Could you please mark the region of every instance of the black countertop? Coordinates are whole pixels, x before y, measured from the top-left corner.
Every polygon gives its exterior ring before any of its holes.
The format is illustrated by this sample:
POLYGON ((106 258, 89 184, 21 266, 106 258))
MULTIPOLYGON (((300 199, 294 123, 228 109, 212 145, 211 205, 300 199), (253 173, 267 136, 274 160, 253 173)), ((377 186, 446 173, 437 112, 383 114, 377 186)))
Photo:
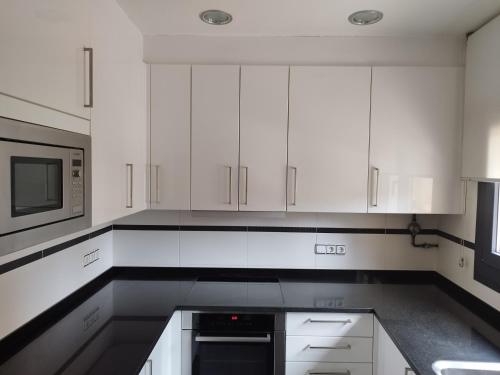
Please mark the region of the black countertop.
POLYGON ((455 360, 500 361, 500 333, 495 310, 490 310, 473 298, 461 298, 457 291, 433 273, 408 272, 404 273, 337 272, 323 273, 321 277, 312 279, 305 274, 293 275, 284 271, 276 280, 264 278, 252 282, 239 278, 226 277, 224 281, 198 281, 198 272, 205 273, 209 271, 114 269, 63 302, 0 342, 0 374, 46 375, 51 374, 107 374, 134 375, 139 372, 173 313, 176 309, 231 310, 373 312, 418 375, 434 375, 431 364, 438 359, 455 360), (474 312, 457 300, 473 308, 474 312))

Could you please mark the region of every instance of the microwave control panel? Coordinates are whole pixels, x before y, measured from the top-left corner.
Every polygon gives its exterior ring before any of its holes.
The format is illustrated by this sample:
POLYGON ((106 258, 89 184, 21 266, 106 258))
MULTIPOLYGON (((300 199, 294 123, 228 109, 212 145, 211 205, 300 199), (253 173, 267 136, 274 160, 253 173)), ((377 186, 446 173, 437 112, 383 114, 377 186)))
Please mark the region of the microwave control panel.
POLYGON ((71 170, 70 174, 71 182, 71 216, 79 216, 84 214, 84 194, 85 190, 84 179, 84 165, 83 150, 71 150, 70 165, 71 170))

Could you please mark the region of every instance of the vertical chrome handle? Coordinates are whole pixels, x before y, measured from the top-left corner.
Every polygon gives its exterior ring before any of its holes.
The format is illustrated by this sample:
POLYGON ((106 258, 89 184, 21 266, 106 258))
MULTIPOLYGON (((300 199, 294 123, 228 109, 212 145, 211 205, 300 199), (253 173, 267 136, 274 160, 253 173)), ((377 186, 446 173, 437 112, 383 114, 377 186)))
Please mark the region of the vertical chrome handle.
POLYGON ((84 107, 89 108, 93 108, 93 48, 85 47, 83 48, 84 53, 85 69, 84 80, 84 107))
MULTIPOLYGON (((293 171, 294 172, 293 189, 293 200, 291 200, 290 204, 291 206, 295 206, 296 204, 297 184, 297 167, 289 166, 289 171, 293 171)), ((290 178, 288 180, 290 184, 290 178)), ((290 174, 288 175, 290 176, 290 174)))
POLYGON ((225 166, 226 170, 228 170, 228 199, 226 202, 226 204, 232 205, 232 167, 230 166, 225 166))
POLYGON ((372 166, 371 181, 371 187, 370 192, 371 196, 370 200, 370 204, 373 208, 378 206, 378 197, 379 177, 379 168, 373 167, 372 166))
POLYGON ((244 192, 245 193, 241 194, 241 188, 240 191, 241 196, 244 196, 244 200, 242 202, 240 199, 240 204, 245 205, 249 204, 248 203, 248 167, 244 166, 241 166, 240 169, 240 187, 243 186, 244 186, 244 192), (241 177, 242 176, 241 171, 242 170, 246 171, 245 172, 244 175, 244 185, 243 185, 241 177))
POLYGON ((128 163, 126 164, 127 174, 127 191, 126 208, 133 208, 133 164, 128 163))
POLYGON ((155 203, 159 204, 160 202, 160 192, 159 179, 160 167, 159 165, 155 165, 155 203))

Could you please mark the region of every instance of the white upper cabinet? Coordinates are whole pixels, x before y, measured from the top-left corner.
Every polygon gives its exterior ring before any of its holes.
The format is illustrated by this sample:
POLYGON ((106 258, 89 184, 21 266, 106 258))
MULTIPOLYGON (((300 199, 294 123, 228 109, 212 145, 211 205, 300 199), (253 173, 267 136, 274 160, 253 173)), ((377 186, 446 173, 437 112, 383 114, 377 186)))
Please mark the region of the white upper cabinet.
POLYGON ((142 210, 146 208, 147 126, 146 84, 147 72, 146 66, 142 60, 142 36, 114 0, 91 0, 91 19, 92 45, 94 49, 94 104, 91 115, 92 155, 92 172, 93 226, 142 210))
POLYGON ((191 67, 187 65, 151 65, 150 76, 150 153, 151 157, 150 188, 150 207, 157 209, 190 210, 190 146, 191 76, 191 67))
POLYGON ((290 67, 290 95, 288 154, 288 211, 331 212, 367 212, 367 195, 370 93, 370 83, 371 75, 369 67, 290 67))
POLYGON ((431 213, 435 214, 458 213, 463 212, 463 185, 460 179, 461 156, 460 149, 462 117, 463 85, 463 69, 455 67, 373 67, 370 143, 370 179, 368 212, 400 213, 431 213))
POLYGON ((462 176, 477 179, 500 179, 500 47, 500 16, 492 21, 469 37, 467 43, 465 90, 464 132, 463 151, 463 165, 462 176))
POLYGON ((0 57, 0 115, 40 124, 88 134, 89 128, 90 109, 85 107, 85 84, 88 79, 83 47, 90 47, 89 12, 89 2, 85 0, 62 1, 14 0, 2 1, 2 10, 0 14, 0 43, 2 50, 0 57))
POLYGON ((191 192, 191 210, 219 210, 234 211, 238 210, 238 176, 239 142, 239 88, 240 66, 200 66, 192 66, 192 137, 191 192))
POLYGON ((288 120, 288 84, 289 70, 288 66, 241 66, 240 119, 240 150, 239 191, 239 211, 286 211, 286 205, 287 132, 288 120))

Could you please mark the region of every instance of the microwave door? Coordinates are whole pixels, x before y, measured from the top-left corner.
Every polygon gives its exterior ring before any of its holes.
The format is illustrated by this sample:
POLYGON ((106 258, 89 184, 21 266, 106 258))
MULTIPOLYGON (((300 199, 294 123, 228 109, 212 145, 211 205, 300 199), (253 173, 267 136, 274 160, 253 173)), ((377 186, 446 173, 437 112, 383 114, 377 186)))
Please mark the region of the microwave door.
POLYGON ((71 196, 70 157, 71 149, 15 142, 1 141, 0 146, 1 197, 0 204, 0 234, 12 233, 64 220, 71 217, 71 196))

